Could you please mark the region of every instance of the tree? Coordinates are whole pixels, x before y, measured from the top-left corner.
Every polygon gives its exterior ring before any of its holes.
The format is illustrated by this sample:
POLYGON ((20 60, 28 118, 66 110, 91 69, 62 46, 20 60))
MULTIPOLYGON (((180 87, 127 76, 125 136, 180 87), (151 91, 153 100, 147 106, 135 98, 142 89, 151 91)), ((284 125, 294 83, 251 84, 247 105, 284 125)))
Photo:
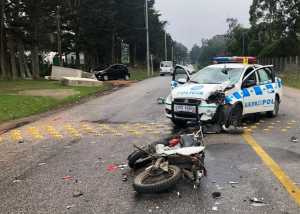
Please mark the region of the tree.
POLYGON ((198 64, 201 53, 201 48, 196 44, 195 43, 190 52, 191 63, 194 64, 198 64))

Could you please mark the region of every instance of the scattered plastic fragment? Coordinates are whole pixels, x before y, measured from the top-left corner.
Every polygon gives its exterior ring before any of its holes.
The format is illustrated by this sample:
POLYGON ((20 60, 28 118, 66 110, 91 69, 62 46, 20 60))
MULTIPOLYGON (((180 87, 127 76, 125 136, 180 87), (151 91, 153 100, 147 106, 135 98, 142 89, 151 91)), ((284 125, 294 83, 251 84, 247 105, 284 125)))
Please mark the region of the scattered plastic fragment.
POLYGON ((83 192, 79 191, 75 191, 74 193, 73 191, 73 197, 79 197, 83 195, 83 192))
POLYGON ((164 97, 160 97, 157 99, 157 103, 160 104, 165 104, 165 98, 164 97))
POLYGON ((38 166, 42 166, 47 164, 46 163, 39 163, 38 166))
POLYGON ((72 180, 74 178, 71 176, 65 176, 64 175, 63 180, 72 180))
POLYGON ((128 176, 125 172, 122 176, 122 181, 125 182, 128 180, 128 176))
POLYGON ((177 195, 180 199, 182 197, 180 193, 181 192, 177 192, 177 195))
POLYGON ((213 192, 212 195, 213 198, 216 199, 220 198, 221 197, 221 193, 219 192, 213 192))
POLYGON ((19 144, 23 144, 25 142, 23 140, 19 140, 18 142, 19 144))
POLYGON ((218 190, 222 190, 224 188, 222 187, 217 184, 216 185, 216 186, 218 190))
POLYGON ((12 182, 14 183, 19 183, 23 181, 21 180, 19 180, 17 179, 12 182))
POLYGON ((114 164, 111 164, 107 166, 107 171, 111 172, 115 172, 118 168, 118 166, 114 164))
POLYGON ((264 198, 259 198, 253 197, 251 198, 250 199, 251 205, 257 207, 265 206, 268 205, 264 202, 264 198))
POLYGON ((290 140, 290 141, 294 143, 298 143, 299 141, 299 139, 297 137, 293 136, 292 136, 290 140))
POLYGON ((68 209, 70 209, 74 207, 74 205, 69 205, 65 207, 68 209))
POLYGON ((239 182, 231 181, 229 181, 229 184, 235 185, 233 184, 239 184, 239 182))
POLYGON ((217 206, 213 206, 212 209, 212 211, 218 211, 218 207, 217 206))

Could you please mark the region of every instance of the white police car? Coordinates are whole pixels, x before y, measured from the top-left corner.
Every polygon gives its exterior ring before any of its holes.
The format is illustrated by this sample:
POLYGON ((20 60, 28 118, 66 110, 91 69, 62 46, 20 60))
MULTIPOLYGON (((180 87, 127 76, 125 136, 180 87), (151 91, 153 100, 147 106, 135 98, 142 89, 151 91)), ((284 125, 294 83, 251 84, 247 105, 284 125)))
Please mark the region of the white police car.
POLYGON ((280 78, 276 77, 272 66, 263 66, 254 64, 255 58, 227 57, 213 59, 219 63, 204 68, 196 73, 191 75, 183 69, 177 67, 174 72, 172 83, 172 90, 165 102, 165 106, 166 116, 172 120, 175 125, 181 126, 195 119, 195 116, 201 115, 201 121, 207 123, 216 124, 227 127, 231 125, 239 126, 243 116, 249 114, 265 112, 270 116, 275 117, 278 113, 280 104, 282 97, 282 82, 280 78), (253 64, 247 64, 247 61, 252 61, 253 64))

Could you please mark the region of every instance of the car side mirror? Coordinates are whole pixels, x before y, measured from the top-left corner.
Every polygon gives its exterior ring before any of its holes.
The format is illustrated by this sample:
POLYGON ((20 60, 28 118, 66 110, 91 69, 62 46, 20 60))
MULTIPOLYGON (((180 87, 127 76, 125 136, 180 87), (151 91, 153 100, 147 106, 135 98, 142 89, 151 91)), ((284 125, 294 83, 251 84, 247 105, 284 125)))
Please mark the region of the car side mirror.
POLYGON ((178 81, 178 83, 183 84, 184 84, 188 81, 187 80, 186 78, 179 78, 178 81))
POLYGON ((256 81, 251 79, 248 79, 244 81, 242 85, 242 88, 247 88, 252 87, 256 85, 256 81))

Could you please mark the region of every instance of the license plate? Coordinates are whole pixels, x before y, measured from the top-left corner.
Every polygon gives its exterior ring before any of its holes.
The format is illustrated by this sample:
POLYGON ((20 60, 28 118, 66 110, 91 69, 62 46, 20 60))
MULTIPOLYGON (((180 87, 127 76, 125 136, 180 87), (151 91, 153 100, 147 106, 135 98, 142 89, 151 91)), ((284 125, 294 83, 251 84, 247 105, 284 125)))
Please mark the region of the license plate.
POLYGON ((196 113, 196 106, 182 105, 175 105, 174 107, 174 111, 177 112, 185 112, 192 113, 196 113))

